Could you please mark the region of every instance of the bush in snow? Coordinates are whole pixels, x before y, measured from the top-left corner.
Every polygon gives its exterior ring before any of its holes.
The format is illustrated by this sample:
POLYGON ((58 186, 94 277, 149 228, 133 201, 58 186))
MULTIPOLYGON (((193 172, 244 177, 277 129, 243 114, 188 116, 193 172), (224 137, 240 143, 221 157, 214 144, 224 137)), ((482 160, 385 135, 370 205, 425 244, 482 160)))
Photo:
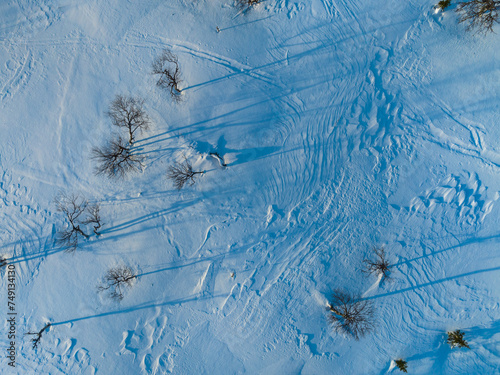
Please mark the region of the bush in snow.
POLYGON ((436 6, 436 8, 441 10, 443 11, 448 7, 450 6, 451 2, 451 0, 440 0, 436 6))
POLYGON ((362 272, 369 274, 375 274, 384 278, 389 278, 389 270, 390 264, 386 259, 385 250, 382 248, 374 248, 373 250, 377 259, 375 260, 364 259, 365 268, 362 272))
POLYGON ((99 230, 102 225, 100 214, 100 206, 97 204, 91 204, 83 197, 74 194, 68 195, 62 193, 54 199, 57 211, 63 213, 68 222, 67 228, 61 229, 57 234, 56 241, 61 247, 66 247, 66 251, 74 251, 77 247, 80 238, 89 238, 90 236, 87 226, 93 226, 92 230, 96 235, 100 235, 99 230))
POLYGON ((260 3, 263 0, 237 0, 237 3, 239 7, 243 9, 247 9, 260 3))
POLYGON ((331 313, 329 317, 333 327, 338 332, 350 335, 357 340, 374 329, 374 309, 371 301, 361 299, 350 294, 338 290, 333 293, 328 305, 329 312, 331 313))
POLYGON ((202 173, 203 175, 204 171, 194 171, 192 165, 186 158, 183 163, 176 162, 174 165, 170 166, 167 175, 168 178, 172 180, 175 187, 179 190, 188 182, 192 186, 195 182, 195 176, 202 173))
POLYGON ((479 33, 484 33, 493 32, 493 28, 494 24, 499 22, 500 0, 469 0, 459 4, 456 10, 459 14, 459 23, 468 23, 467 28, 468 31, 475 30, 479 33))
POLYGON ((152 64, 152 74, 158 76, 157 86, 158 86, 164 89, 168 89, 174 101, 179 101, 181 90, 179 87, 181 80, 181 72, 179 67, 178 58, 173 54, 171 50, 167 49, 162 52, 162 54, 155 59, 152 64))
POLYGON ((395 363, 399 370, 405 373, 407 373, 407 363, 406 361, 402 359, 397 359, 399 360, 395 360, 395 363))
POLYGON ((50 323, 47 323, 40 331, 36 332, 28 332, 24 335, 34 335, 35 337, 31 340, 33 344, 32 343, 32 348, 35 349, 36 349, 41 339, 42 335, 51 325, 50 323))
POLYGON ((101 283, 97 288, 99 292, 104 291, 108 291, 110 298, 117 300, 123 299, 123 293, 125 288, 129 288, 133 285, 133 280, 137 277, 134 273, 130 267, 124 266, 119 266, 108 270, 101 283))
POLYGON ((130 143, 126 143, 122 138, 118 136, 110 141, 102 147, 94 147, 92 150, 92 154, 91 158, 97 161, 97 165, 95 169, 95 174, 103 174, 110 178, 122 178, 131 171, 143 169, 142 168, 141 158, 134 154, 130 143))
POLYGON ((263 1, 261 0, 238 0, 238 4, 242 7, 244 7, 248 8, 255 5, 256 5, 263 1))
POLYGON ((111 104, 108 113, 108 115, 115 126, 126 129, 129 137, 129 142, 132 146, 135 140, 135 133, 139 131, 144 131, 149 127, 150 121, 143 108, 144 101, 142 99, 117 95, 111 104))
POLYGON ((455 330, 457 331, 449 332, 447 333, 448 337, 447 339, 447 343, 451 346, 451 348, 457 347, 462 348, 464 347, 470 349, 469 345, 468 344, 464 339, 464 333, 459 330, 455 330))

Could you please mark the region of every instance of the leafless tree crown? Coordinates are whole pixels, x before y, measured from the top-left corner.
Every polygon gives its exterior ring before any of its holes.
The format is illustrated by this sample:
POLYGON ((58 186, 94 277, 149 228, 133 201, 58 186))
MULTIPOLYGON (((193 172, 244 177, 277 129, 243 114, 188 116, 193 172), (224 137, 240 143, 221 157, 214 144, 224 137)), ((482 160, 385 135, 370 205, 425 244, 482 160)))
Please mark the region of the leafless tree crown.
POLYGON ((384 248, 374 248, 373 250, 377 260, 364 259, 365 266, 364 273, 371 274, 381 275, 385 278, 389 278, 390 269, 389 271, 390 265, 388 261, 387 261, 385 252, 384 248))
POLYGON ((124 289, 131 287, 136 276, 130 267, 126 266, 121 266, 109 269, 100 285, 97 286, 98 291, 107 291, 111 299, 122 300, 123 298, 124 289))
POLYGON ((500 0, 470 0, 458 4, 456 11, 459 13, 459 23, 466 23, 468 24, 466 28, 469 31, 476 30, 477 33, 484 33, 493 32, 493 28, 494 24, 499 22, 500 0))
POLYGON ((139 131, 147 130, 150 124, 150 120, 143 108, 144 101, 142 99, 117 95, 111 104, 107 115, 110 117, 113 124, 118 127, 124 128, 128 131, 129 139, 129 143, 133 144, 135 140, 135 133, 139 131))
POLYGON ((357 340, 374 329, 374 309, 371 301, 361 299, 350 294, 338 290, 333 293, 329 303, 330 319, 333 327, 337 332, 347 334, 357 340))
POLYGON ((142 166, 141 159, 133 153, 131 146, 120 137, 116 137, 100 148, 96 147, 92 149, 92 154, 91 158, 98 162, 94 173, 105 175, 110 178, 123 178, 128 173, 135 170, 141 170, 142 166))
POLYGON ((179 87, 181 80, 181 73, 177 56, 169 49, 165 49, 162 54, 155 59, 152 64, 152 74, 158 76, 157 85, 158 86, 164 89, 168 89, 172 97, 175 101, 179 101, 181 90, 179 87))
POLYGON ((96 235, 100 235, 99 229, 100 229, 102 225, 100 213, 100 206, 97 204, 89 204, 87 207, 87 217, 83 222, 83 224, 88 225, 90 225, 89 224, 93 226, 93 231, 96 235))
POLYGON ((198 174, 203 174, 203 171, 194 171, 192 166, 190 162, 186 160, 182 163, 176 162, 174 165, 170 166, 167 175, 168 178, 172 180, 175 187, 180 190, 187 182, 192 186, 195 182, 195 176, 198 174))
POLYGON ((84 198, 76 194, 67 194, 61 193, 55 198, 54 202, 58 211, 64 214, 68 222, 67 227, 58 232, 56 240, 59 245, 66 248, 66 251, 74 251, 77 247, 80 238, 89 238, 90 236, 86 230, 85 226, 92 223, 94 227, 93 230, 96 235, 99 235, 98 229, 102 226, 101 218, 99 212, 100 209, 98 204, 91 204, 84 198))
POLYGON ((35 337, 31 340, 33 344, 32 345, 33 349, 36 349, 41 339, 42 335, 51 325, 50 323, 47 323, 40 331, 36 332, 28 332, 24 335, 34 335, 35 337))

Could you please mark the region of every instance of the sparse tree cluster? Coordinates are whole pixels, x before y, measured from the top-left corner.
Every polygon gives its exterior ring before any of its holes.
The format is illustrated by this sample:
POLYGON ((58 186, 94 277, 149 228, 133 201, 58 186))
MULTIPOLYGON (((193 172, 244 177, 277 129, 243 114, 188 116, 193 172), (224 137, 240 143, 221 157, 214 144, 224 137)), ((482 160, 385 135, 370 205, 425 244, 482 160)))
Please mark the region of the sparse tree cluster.
POLYGON ((119 301, 123 299, 123 294, 125 289, 130 288, 133 284, 134 280, 137 276, 130 267, 126 266, 117 266, 119 267, 112 268, 108 270, 101 283, 97 288, 99 292, 108 292, 109 297, 115 300, 119 301))
MULTIPOLYGON (((139 153, 136 145, 139 135, 150 128, 151 121, 144 108, 145 102, 142 98, 117 94, 106 113, 113 125, 117 128, 117 132, 100 146, 96 146, 91 149, 91 159, 96 162, 95 172, 99 175, 104 175, 110 178, 123 178, 131 172, 143 169, 142 158, 139 153)), ((81 241, 88 239, 93 235, 99 236, 102 227, 102 223, 99 204, 93 204, 80 195, 63 193, 54 199, 57 210, 63 214, 66 220, 66 226, 58 231, 56 238, 56 242, 67 251, 75 251, 81 241)), ((174 101, 180 101, 182 90, 180 85, 182 82, 180 65, 177 57, 170 49, 166 49, 152 61, 151 72, 156 78, 156 86, 168 90, 174 101)), ((97 287, 99 292, 106 292, 113 299, 119 300, 123 299, 125 290, 131 287, 137 276, 129 266, 121 266, 109 269, 97 287)), ((176 162, 169 169, 167 175, 173 182, 176 188, 180 189, 186 185, 193 185, 197 177, 206 172, 194 169, 191 163, 185 158, 183 162, 176 162)), ((52 325, 48 323, 39 331, 25 334, 36 336, 31 340, 35 350, 44 334, 52 325)), ((241 5, 248 8, 258 4, 262 0, 235 0, 241 5)), ((210 152, 209 155, 217 159, 221 167, 227 167, 223 156, 216 152, 210 152)), ((0 267, 6 266, 7 261, 0 257, 0 267)), ((230 277, 236 277, 234 271, 230 277)))
MULTIPOLYGON (((371 300, 342 290, 335 290, 332 294, 327 304, 328 312, 328 319, 334 331, 341 334, 344 334, 358 340, 375 329, 375 310, 371 300)), ((391 265, 387 258, 384 247, 373 247, 374 258, 370 259, 363 259, 364 266, 363 273, 376 275, 382 278, 389 278, 391 265)), ((464 333, 459 330, 447 333, 447 343, 453 348, 457 347, 462 348, 470 348, 467 342, 464 338, 464 333)), ((402 359, 393 360, 393 365, 404 373, 408 373, 408 365, 406 360, 402 359)))
POLYGON ((125 130, 129 141, 125 141, 120 135, 115 135, 103 145, 92 149, 91 158, 96 161, 95 173, 99 175, 104 175, 110 178, 123 178, 130 172, 142 170, 142 158, 134 151, 134 143, 136 140, 136 134, 144 131, 148 129, 150 125, 150 120, 143 107, 144 101, 140 98, 117 95, 111 103, 107 113, 113 125, 125 130))
POLYGON ((97 203, 93 204, 89 203, 86 199, 78 195, 74 194, 69 195, 62 193, 55 198, 54 202, 58 211, 64 214, 67 220, 67 224, 66 228, 62 229, 58 232, 56 240, 59 245, 70 252, 76 250, 80 239, 88 239, 92 233, 87 229, 87 225, 92 227, 91 231, 96 235, 100 235, 99 229, 102 225, 100 214, 100 207, 97 203))
POLYGON ((333 328, 336 332, 347 334, 357 340, 373 330, 375 327, 374 323, 375 311, 372 303, 368 300, 364 300, 358 297, 336 289, 333 293, 329 301, 328 306, 330 314, 329 317, 333 328))

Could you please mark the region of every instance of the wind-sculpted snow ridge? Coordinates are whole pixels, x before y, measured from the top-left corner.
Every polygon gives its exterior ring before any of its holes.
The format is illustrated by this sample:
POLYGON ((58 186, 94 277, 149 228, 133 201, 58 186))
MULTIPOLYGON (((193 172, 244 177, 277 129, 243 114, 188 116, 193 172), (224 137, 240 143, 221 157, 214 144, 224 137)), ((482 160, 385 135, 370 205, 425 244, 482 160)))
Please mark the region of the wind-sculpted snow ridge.
MULTIPOLYGON (((16 369, 1 355, 0 373, 12 374, 372 374, 396 373, 392 361, 404 358, 411 374, 496 373, 500 367, 498 219, 499 215, 498 76, 495 69, 500 43, 497 35, 472 36, 457 24, 454 11, 434 12, 432 1, 416 2, 361 0, 263 1, 243 10, 231 2, 174 0, 166 2, 18 1, 0 5, 0 219, 0 258, 16 268, 17 339, 16 369), (120 134, 107 114, 116 95, 139 98, 150 123, 130 146, 142 165, 119 180, 95 175, 91 151, 120 134), (68 223, 53 201, 60 195, 81 197, 99 206, 102 223, 98 234, 81 237, 74 251, 68 254, 55 240, 68 223), (358 340, 331 327, 329 304, 334 290, 362 298, 374 308, 374 332, 358 340), (178 59, 181 76, 179 101, 157 86, 151 63, 167 49, 178 59), (97 289, 111 269, 126 269, 136 276, 119 301, 97 289), (176 189, 166 174, 174 163, 188 163, 197 173, 195 182, 176 189), (383 248, 389 264, 389 278, 361 272, 375 249, 383 248), (451 349, 446 343, 446 332, 462 330, 471 349, 451 349), (35 349, 30 338, 46 326, 35 349)), ((2 291, 8 288, 6 268, 1 267, 2 291)), ((0 348, 11 344, 2 330, 0 348)))

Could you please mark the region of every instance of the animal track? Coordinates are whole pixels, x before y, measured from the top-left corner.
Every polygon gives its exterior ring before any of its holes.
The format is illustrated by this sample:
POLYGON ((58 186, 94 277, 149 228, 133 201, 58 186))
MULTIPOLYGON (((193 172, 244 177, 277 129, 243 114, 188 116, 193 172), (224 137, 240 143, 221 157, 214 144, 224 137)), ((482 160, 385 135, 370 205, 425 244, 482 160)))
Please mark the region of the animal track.
POLYGON ((176 355, 176 351, 184 345, 187 336, 180 329, 167 325, 168 321, 166 316, 160 315, 161 310, 158 308, 154 316, 144 323, 137 321, 135 329, 124 332, 122 341, 120 345, 122 353, 131 353, 134 357, 134 361, 138 361, 141 369, 141 374, 156 374, 171 373, 174 369, 174 359, 176 355))
POLYGON ((473 173, 467 177, 450 175, 441 182, 438 187, 426 190, 423 194, 412 199, 411 203, 409 208, 411 212, 433 212, 436 208, 447 206, 452 207, 456 213, 456 216, 468 224, 473 224, 479 221, 483 221, 486 216, 491 212, 493 204, 499 197, 499 193, 496 192, 490 196, 486 188, 482 183, 477 174, 473 173))
POLYGON ((376 158, 376 164, 377 172, 384 170, 391 160, 401 151, 401 147, 406 143, 401 140, 405 133, 400 130, 402 107, 398 93, 389 92, 387 87, 393 77, 386 69, 390 57, 388 51, 378 48, 374 58, 370 65, 362 91, 351 107, 350 119, 346 130, 349 141, 348 152, 366 150, 376 158))
POLYGON ((64 340, 56 339, 52 351, 47 344, 45 349, 52 355, 50 356, 58 359, 57 364, 57 368, 61 373, 70 374, 95 374, 97 370, 91 363, 91 358, 87 349, 79 346, 77 340, 73 338, 64 340))

